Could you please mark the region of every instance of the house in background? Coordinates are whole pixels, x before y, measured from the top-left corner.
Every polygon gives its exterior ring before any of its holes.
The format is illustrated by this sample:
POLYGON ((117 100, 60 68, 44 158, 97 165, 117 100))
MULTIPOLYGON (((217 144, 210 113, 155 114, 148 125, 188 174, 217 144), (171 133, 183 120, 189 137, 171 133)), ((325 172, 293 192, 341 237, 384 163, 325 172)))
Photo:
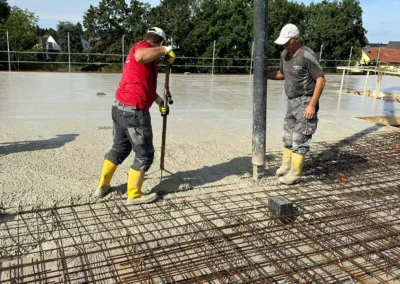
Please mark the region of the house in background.
POLYGON ((58 52, 61 50, 60 43, 58 36, 47 35, 43 37, 44 41, 44 45, 43 48, 50 52, 58 52))
POLYGON ((396 49, 400 50, 400 41, 389 41, 389 42, 386 46, 386 48, 391 49, 396 49))
POLYGON ((90 41, 88 41, 83 38, 81 38, 81 40, 83 51, 85 51, 89 50, 91 46, 89 42, 90 41))
POLYGON ((368 46, 364 48, 363 47, 361 60, 359 62, 359 66, 378 66, 388 71, 397 72, 400 74, 400 42, 395 42, 391 41, 384 47, 374 47, 368 46))
POLYGON ((62 51, 61 50, 60 43, 58 36, 52 35, 46 35, 42 37, 41 38, 41 42, 40 42, 33 47, 36 49, 43 50, 44 54, 38 54, 38 58, 42 60, 49 60, 54 58, 56 54, 53 53, 58 52, 62 51))
POLYGON ((370 43, 366 46, 369 47, 379 47, 377 48, 381 47, 385 47, 388 45, 385 43, 370 43))

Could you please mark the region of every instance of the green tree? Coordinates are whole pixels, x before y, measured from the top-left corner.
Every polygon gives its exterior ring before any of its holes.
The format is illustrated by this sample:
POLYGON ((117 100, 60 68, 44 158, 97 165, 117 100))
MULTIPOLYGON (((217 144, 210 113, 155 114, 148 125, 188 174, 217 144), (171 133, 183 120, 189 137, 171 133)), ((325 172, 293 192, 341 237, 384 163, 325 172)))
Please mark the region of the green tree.
POLYGON ((96 8, 92 4, 84 15, 83 25, 86 30, 85 33, 85 37, 88 38, 92 45, 93 51, 103 53, 103 52, 120 54, 122 49, 122 36, 134 27, 128 27, 128 18, 129 10, 125 0, 102 0, 96 8))
MULTIPOLYGON (((209 58, 213 57, 213 43, 216 42, 215 57, 220 58, 231 58, 229 59, 215 61, 216 66, 226 66, 239 65, 245 67, 250 65, 250 61, 244 61, 238 59, 249 59, 251 55, 253 18, 252 4, 252 0, 223 0, 219 1, 205 0, 199 4, 191 2, 193 8, 188 11, 195 14, 191 17, 190 30, 181 36, 180 40, 184 43, 183 55, 194 57, 199 56, 209 58)), ((230 67, 226 68, 217 68, 217 72, 244 72, 245 69, 236 70, 230 67)), ((204 59, 196 62, 197 65, 211 65, 211 60, 204 59)), ((200 71, 212 71, 209 67, 200 71)))
POLYGON ((11 9, 7 1, 8 0, 0 0, 0 24, 4 24, 6 20, 7 20, 10 15, 11 11, 11 9))
MULTIPOLYGON (((275 44, 274 42, 279 36, 281 30, 286 24, 291 23, 296 25, 302 33, 305 29, 306 7, 304 4, 299 4, 295 2, 291 2, 287 0, 268 0, 268 55, 268 59, 279 59, 283 48, 275 44)), ((273 65, 277 62, 272 62, 273 65)))
POLYGON ((361 48, 367 44, 366 33, 362 20, 362 10, 359 0, 355 0, 329 1, 325 0, 320 3, 311 3, 307 8, 307 13, 305 35, 306 44, 315 51, 319 51, 321 45, 323 45, 322 59, 331 61, 324 64, 327 66, 335 66, 341 63, 333 60, 344 60, 348 59, 351 48, 353 45, 353 58, 358 58, 361 54, 361 48))
MULTIPOLYGON (((5 27, 5 23, 9 17, 11 10, 10 6, 8 5, 7 0, 0 0, 0 50, 5 51, 3 50, 7 50, 6 31, 5 27)), ((7 54, 5 53, 0 53, 0 61, 7 61, 7 54)), ((6 69, 6 64, 0 63, 0 69, 6 69)))
MULTIPOLYGON (((157 26, 163 29, 167 35, 168 45, 172 42, 180 48, 176 51, 177 57, 186 57, 186 60, 177 59, 176 65, 211 65, 211 58, 213 54, 213 43, 216 42, 216 58, 227 58, 215 61, 216 65, 224 66, 241 65, 241 69, 220 67, 218 71, 227 72, 244 72, 249 65, 249 60, 238 59, 250 59, 253 39, 253 0, 161 0, 159 5, 153 8, 137 0, 131 0, 128 6, 125 0, 101 0, 98 6, 90 6, 84 16, 85 37, 91 41, 94 52, 121 54, 121 38, 125 35, 125 46, 129 46, 136 41, 140 40, 148 27, 157 26), (202 57, 196 59, 187 57, 202 57)), ((279 59, 283 48, 274 43, 284 25, 288 23, 296 24, 300 30, 304 43, 318 53, 320 46, 324 44, 323 59, 342 60, 347 59, 351 46, 353 46, 353 58, 357 57, 362 47, 366 44, 365 31, 362 22, 362 11, 359 0, 324 0, 320 3, 312 3, 308 6, 288 0, 268 0, 269 9, 268 40, 269 45, 268 54, 268 59, 279 59)), ((210 68, 198 68, 189 71, 202 71, 211 70, 210 68)), ((116 60, 107 58, 97 60, 116 60)), ((278 65, 270 61, 269 65, 278 65)))
MULTIPOLYGON (((9 17, 5 23, 4 27, 9 33, 9 38, 10 50, 15 51, 22 51, 31 50, 37 42, 36 28, 38 20, 38 17, 33 13, 27 10, 22 10, 17 7, 12 7, 11 12, 9 17)), ((11 59, 19 61, 23 59, 27 60, 33 57, 29 55, 25 55, 18 53, 11 53, 11 59)), ((19 69, 19 62, 16 67, 19 69)))
POLYGON ((64 21, 60 21, 57 26, 57 33, 59 37, 61 50, 63 52, 68 52, 68 34, 69 36, 70 52, 73 53, 78 53, 82 52, 83 49, 82 45, 81 40, 83 33, 82 25, 78 22, 77 24, 74 24, 70 22, 64 21))
POLYGON ((124 32, 125 37, 125 41, 128 47, 135 42, 142 40, 143 36, 147 29, 148 25, 147 20, 148 14, 150 10, 150 5, 136 0, 131 0, 129 8, 127 10, 127 23, 125 33, 124 32))

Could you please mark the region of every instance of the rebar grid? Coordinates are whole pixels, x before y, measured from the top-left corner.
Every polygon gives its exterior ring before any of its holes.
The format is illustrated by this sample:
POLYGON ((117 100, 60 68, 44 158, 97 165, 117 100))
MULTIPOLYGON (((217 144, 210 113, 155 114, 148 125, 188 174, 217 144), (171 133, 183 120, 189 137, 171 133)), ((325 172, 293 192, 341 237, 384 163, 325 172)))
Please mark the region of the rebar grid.
MULTIPOLYGON (((257 185, 236 190, 215 189, 204 192, 200 191, 198 196, 190 195, 161 200, 153 204, 127 207, 122 199, 96 203, 43 209, 19 210, 14 214, 0 214, 0 283, 288 283, 400 283, 400 182, 398 171, 400 164, 400 133, 382 132, 353 138, 334 144, 316 143, 306 162, 304 174, 308 177, 301 183, 293 186, 282 186, 273 178, 264 179, 257 185), (285 219, 272 215, 267 206, 269 196, 283 195, 296 204, 297 212, 294 220, 285 219)), ((268 167, 276 167, 280 161, 280 157, 272 153, 268 167)))

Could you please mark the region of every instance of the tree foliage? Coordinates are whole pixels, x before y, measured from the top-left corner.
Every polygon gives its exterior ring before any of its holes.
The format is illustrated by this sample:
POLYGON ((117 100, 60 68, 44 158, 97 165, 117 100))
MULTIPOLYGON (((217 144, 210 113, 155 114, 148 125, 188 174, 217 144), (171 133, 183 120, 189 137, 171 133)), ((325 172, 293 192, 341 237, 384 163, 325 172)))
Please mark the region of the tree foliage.
MULTIPOLYGON (((253 38, 253 0, 161 0, 159 5, 154 7, 138 0, 99 0, 98 5, 90 5, 83 16, 83 28, 80 23, 60 22, 56 31, 40 29, 37 25, 38 18, 31 12, 14 7, 10 8, 6 0, 0 0, 0 33, 4 33, 8 28, 10 36, 10 43, 12 50, 28 50, 37 42, 39 37, 48 34, 60 36, 62 51, 67 52, 67 36, 70 32, 71 52, 82 52, 81 35, 91 43, 90 52, 104 54, 121 54, 123 42, 127 52, 134 42, 141 40, 149 27, 156 26, 164 29, 168 37, 167 43, 180 47, 176 52, 178 56, 177 65, 210 65, 215 46, 216 65, 223 72, 247 72, 250 64, 253 38), (243 69, 234 69, 230 66, 238 66, 243 69)), ((274 43, 284 25, 288 23, 296 24, 299 28, 303 42, 317 53, 323 44, 322 59, 334 66, 329 60, 347 60, 352 46, 354 60, 361 55, 361 48, 367 44, 366 31, 363 26, 360 0, 324 0, 307 5, 289 0, 268 0, 268 59, 279 59, 282 48, 274 43)), ((88 59, 99 61, 120 62, 120 57, 109 57, 105 56, 88 59)), ((4 50, 6 41, 0 37, 0 47, 4 50)), ((210 68, 195 68, 196 71, 206 71, 210 68)))
POLYGON ((82 45, 81 40, 83 33, 82 25, 78 22, 77 24, 74 24, 70 22, 64 21, 60 21, 58 25, 57 26, 57 34, 59 38, 61 50, 63 52, 68 52, 68 36, 69 34, 70 52, 73 53, 78 53, 82 52, 83 48, 82 45))
MULTIPOLYGON (((6 30, 4 25, 8 18, 9 18, 11 11, 11 7, 8 5, 7 0, 0 0, 0 50, 6 50, 7 48, 6 37, 4 36, 6 32, 5 30, 6 30)), ((4 53, 0 53, 0 61, 2 61, 6 59, 7 55, 4 53)))
POLYGON ((314 50, 319 49, 323 44, 323 59, 328 60, 344 60, 349 58, 351 47, 353 47, 353 58, 359 58, 361 54, 361 50, 368 42, 365 35, 366 31, 363 26, 362 17, 362 11, 359 0, 355 0, 329 1, 325 0, 319 3, 311 3, 307 10, 307 17, 304 28, 305 32, 305 40, 308 46, 314 50))
POLYGON ((37 42, 36 29, 38 18, 35 14, 26 10, 22 10, 17 7, 12 7, 11 12, 9 17, 5 23, 5 28, 9 33, 9 38, 10 46, 11 50, 18 51, 27 50, 32 48, 37 42))
MULTIPOLYGON (((216 43, 215 56, 221 58, 231 58, 224 61, 223 65, 240 64, 233 59, 250 58, 253 38, 253 0, 162 0, 158 6, 152 8, 137 0, 132 0, 129 7, 123 0, 102 0, 97 7, 90 6, 84 16, 85 36, 95 40, 94 51, 98 52, 117 53, 121 50, 120 45, 122 35, 126 36, 128 45, 141 39, 146 29, 151 26, 157 26, 163 28, 169 38, 169 43, 173 43, 179 47, 177 54, 182 57, 199 57, 210 58, 213 54, 213 43, 216 43)), ((308 6, 287 0, 268 0, 269 19, 268 30, 268 57, 278 59, 283 47, 275 45, 274 41, 279 35, 281 28, 288 23, 296 24, 300 30, 304 43, 318 53, 321 45, 323 45, 323 59, 336 60, 346 60, 353 45, 354 57, 359 56, 361 48, 367 44, 366 33, 362 21, 362 11, 359 0, 336 0, 332 1, 324 0, 318 3, 312 3, 308 6)), ((196 61, 197 64, 206 64, 207 59, 196 61)))
POLYGON ((7 20, 10 15, 11 11, 11 8, 8 3, 7 0, 0 0, 0 24, 4 24, 6 20, 7 20))

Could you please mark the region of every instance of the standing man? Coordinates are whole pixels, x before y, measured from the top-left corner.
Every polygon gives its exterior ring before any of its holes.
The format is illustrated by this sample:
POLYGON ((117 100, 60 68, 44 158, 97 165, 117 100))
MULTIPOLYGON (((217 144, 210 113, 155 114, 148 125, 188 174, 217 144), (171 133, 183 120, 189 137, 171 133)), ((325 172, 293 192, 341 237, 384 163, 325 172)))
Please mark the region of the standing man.
POLYGON ((286 49, 281 53, 280 68, 278 72, 268 74, 268 79, 279 80, 285 80, 284 86, 287 99, 287 108, 284 122, 283 153, 282 165, 276 172, 279 182, 286 184, 292 184, 296 182, 300 179, 304 162, 305 155, 309 150, 309 146, 312 136, 316 131, 318 120, 317 115, 319 108, 319 99, 326 83, 322 69, 316 58, 315 53, 309 48, 302 45, 300 41, 298 28, 292 24, 287 24, 282 29, 279 37, 274 43, 281 45, 286 49))
POLYGON ((157 199, 157 193, 144 195, 141 190, 145 174, 149 169, 153 162, 154 157, 153 136, 149 109, 155 100, 162 115, 168 115, 168 107, 164 107, 164 100, 156 93, 158 70, 157 59, 161 57, 166 56, 168 62, 172 64, 176 57, 171 46, 162 46, 166 41, 166 34, 161 28, 153 27, 148 30, 142 41, 135 43, 129 52, 124 68, 121 80, 115 96, 116 100, 112 107, 113 133, 113 145, 110 151, 106 154, 98 188, 95 192, 95 197, 102 197, 109 193, 111 179, 116 169, 129 155, 132 150, 136 155, 129 171, 127 186, 127 204, 151 203, 157 199))

